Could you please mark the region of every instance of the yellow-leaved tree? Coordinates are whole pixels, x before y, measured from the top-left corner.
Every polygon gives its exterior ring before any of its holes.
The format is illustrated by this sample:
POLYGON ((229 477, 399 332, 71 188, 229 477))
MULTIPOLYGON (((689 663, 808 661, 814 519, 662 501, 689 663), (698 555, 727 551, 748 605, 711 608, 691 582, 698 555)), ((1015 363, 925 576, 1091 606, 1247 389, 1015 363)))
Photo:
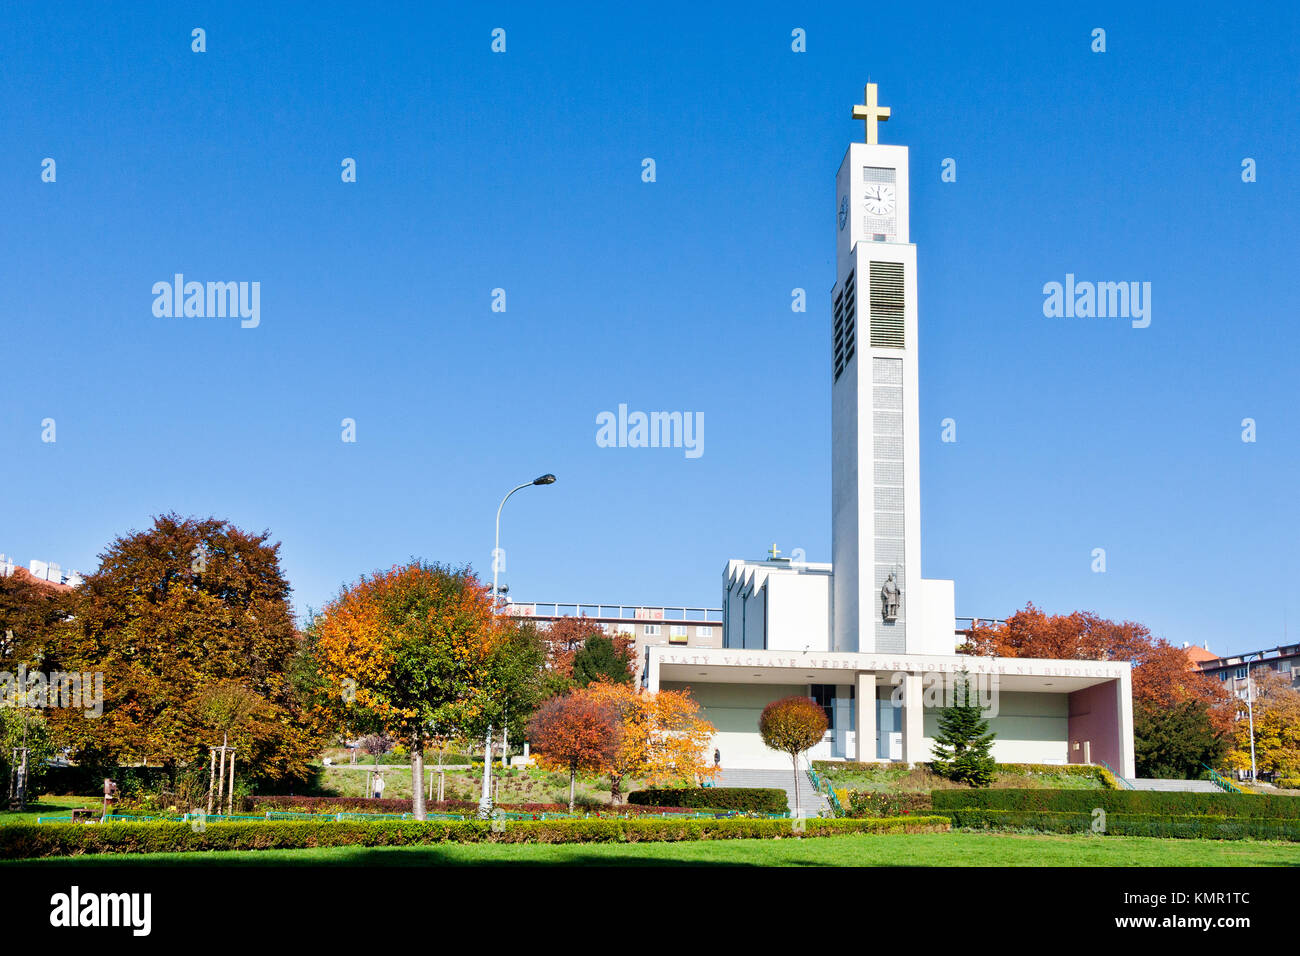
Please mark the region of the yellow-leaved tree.
POLYGON ((710 761, 708 753, 716 728, 700 716, 698 704, 687 691, 661 690, 655 693, 641 692, 629 685, 598 681, 574 692, 612 708, 617 713, 621 726, 620 744, 603 770, 611 779, 611 798, 616 805, 622 798, 622 785, 626 779, 641 779, 651 786, 682 784, 691 785, 713 777, 719 769, 710 761))

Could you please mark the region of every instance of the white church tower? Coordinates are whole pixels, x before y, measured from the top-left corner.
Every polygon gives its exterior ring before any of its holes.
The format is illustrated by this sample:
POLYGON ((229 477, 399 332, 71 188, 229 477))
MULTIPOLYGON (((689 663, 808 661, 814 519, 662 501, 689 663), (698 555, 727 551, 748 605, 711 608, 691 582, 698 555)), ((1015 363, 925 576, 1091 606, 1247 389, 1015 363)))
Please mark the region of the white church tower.
POLYGON ((890 110, 877 105, 876 84, 867 84, 864 104, 853 108, 853 117, 866 121, 866 143, 851 143, 838 171, 836 200, 837 278, 832 297, 831 357, 832 443, 832 651, 952 654, 954 625, 952 581, 921 581, 916 248, 909 235, 909 172, 907 147, 878 144, 877 123, 889 119, 890 110))

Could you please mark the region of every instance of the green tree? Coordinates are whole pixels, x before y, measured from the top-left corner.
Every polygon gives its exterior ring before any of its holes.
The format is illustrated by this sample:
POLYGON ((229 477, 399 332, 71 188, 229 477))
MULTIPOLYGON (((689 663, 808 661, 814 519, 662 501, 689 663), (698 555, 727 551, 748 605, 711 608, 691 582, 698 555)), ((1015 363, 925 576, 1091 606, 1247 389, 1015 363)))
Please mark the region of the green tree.
POLYGON ((585 687, 595 681, 602 680, 610 683, 631 684, 633 679, 630 658, 620 652, 611 638, 603 634, 593 634, 586 639, 582 647, 575 655, 573 662, 573 680, 578 687, 585 687))
POLYGON ((1228 741, 1213 726, 1209 706, 1201 700, 1187 700, 1170 706, 1139 704, 1134 708, 1134 743, 1137 775, 1142 777, 1176 779, 1197 779, 1208 775, 1205 766, 1217 767, 1228 749, 1228 741))
POLYGON ((996 764, 991 755, 991 745, 997 734, 992 732, 969 682, 969 675, 963 670, 956 679, 954 690, 954 703, 940 710, 933 754, 933 770, 941 776, 976 787, 986 787, 991 784, 995 774, 996 764))
POLYGON ((760 734, 766 746, 772 749, 789 754, 792 759, 794 776, 795 812, 800 813, 798 756, 821 741, 828 727, 827 717, 822 707, 808 697, 796 695, 780 699, 768 705, 761 713, 759 723, 760 734))
POLYGON ((27 791, 29 798, 38 791, 37 784, 45 769, 46 761, 54 756, 55 751, 45 719, 31 708, 0 706, 0 785, 4 787, 3 798, 7 798, 10 776, 14 769, 12 758, 16 749, 26 747, 28 751, 27 791))
POLYGON ((503 732, 503 759, 508 757, 509 740, 523 740, 528 721, 541 703, 547 698, 550 685, 547 679, 547 646, 533 621, 498 618, 501 623, 501 634, 489 656, 487 671, 489 685, 485 690, 484 712, 503 732))
POLYGON ((314 621, 312 631, 321 671, 330 689, 328 697, 352 723, 362 729, 385 732, 399 739, 412 754, 413 809, 417 819, 425 819, 424 750, 435 731, 471 733, 494 719, 503 703, 493 695, 493 661, 500 663, 497 646, 503 634, 494 622, 488 590, 469 569, 416 562, 364 577, 344 590, 314 621))

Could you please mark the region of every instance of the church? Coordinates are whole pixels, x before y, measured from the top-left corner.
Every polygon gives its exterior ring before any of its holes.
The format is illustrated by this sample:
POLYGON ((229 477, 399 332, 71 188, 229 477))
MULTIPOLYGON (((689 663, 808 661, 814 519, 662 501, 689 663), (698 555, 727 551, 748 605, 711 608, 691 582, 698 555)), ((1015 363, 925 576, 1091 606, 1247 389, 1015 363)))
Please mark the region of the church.
POLYGON ((758 731, 759 714, 772 701, 795 694, 813 697, 827 712, 829 731, 807 756, 814 760, 929 762, 940 708, 951 701, 955 675, 965 671, 995 734, 993 755, 999 763, 1103 763, 1123 777, 1135 776, 1130 663, 981 657, 956 654, 954 582, 922 578, 920 508, 916 248, 910 237, 908 148, 878 143, 878 125, 891 111, 877 104, 877 85, 867 84, 864 104, 853 107, 853 118, 866 121, 865 142, 850 144, 835 179, 836 275, 830 316, 832 564, 814 564, 772 556, 766 561, 730 560, 724 571, 722 648, 647 647, 641 681, 648 690, 688 688, 716 729, 714 744, 726 769, 789 768, 789 756, 765 748, 758 731))

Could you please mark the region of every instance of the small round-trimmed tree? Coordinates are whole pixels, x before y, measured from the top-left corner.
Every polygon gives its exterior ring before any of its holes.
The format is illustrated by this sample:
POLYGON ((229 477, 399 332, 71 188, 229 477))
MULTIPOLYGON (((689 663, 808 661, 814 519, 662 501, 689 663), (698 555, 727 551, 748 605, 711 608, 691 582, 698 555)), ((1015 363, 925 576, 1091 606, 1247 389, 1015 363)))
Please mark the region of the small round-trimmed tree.
POLYGON ((765 746, 791 755, 794 774, 795 811, 797 816, 800 811, 798 767, 798 757, 822 739, 828 727, 825 711, 810 698, 796 695, 780 699, 768 705, 760 714, 759 729, 765 746))

